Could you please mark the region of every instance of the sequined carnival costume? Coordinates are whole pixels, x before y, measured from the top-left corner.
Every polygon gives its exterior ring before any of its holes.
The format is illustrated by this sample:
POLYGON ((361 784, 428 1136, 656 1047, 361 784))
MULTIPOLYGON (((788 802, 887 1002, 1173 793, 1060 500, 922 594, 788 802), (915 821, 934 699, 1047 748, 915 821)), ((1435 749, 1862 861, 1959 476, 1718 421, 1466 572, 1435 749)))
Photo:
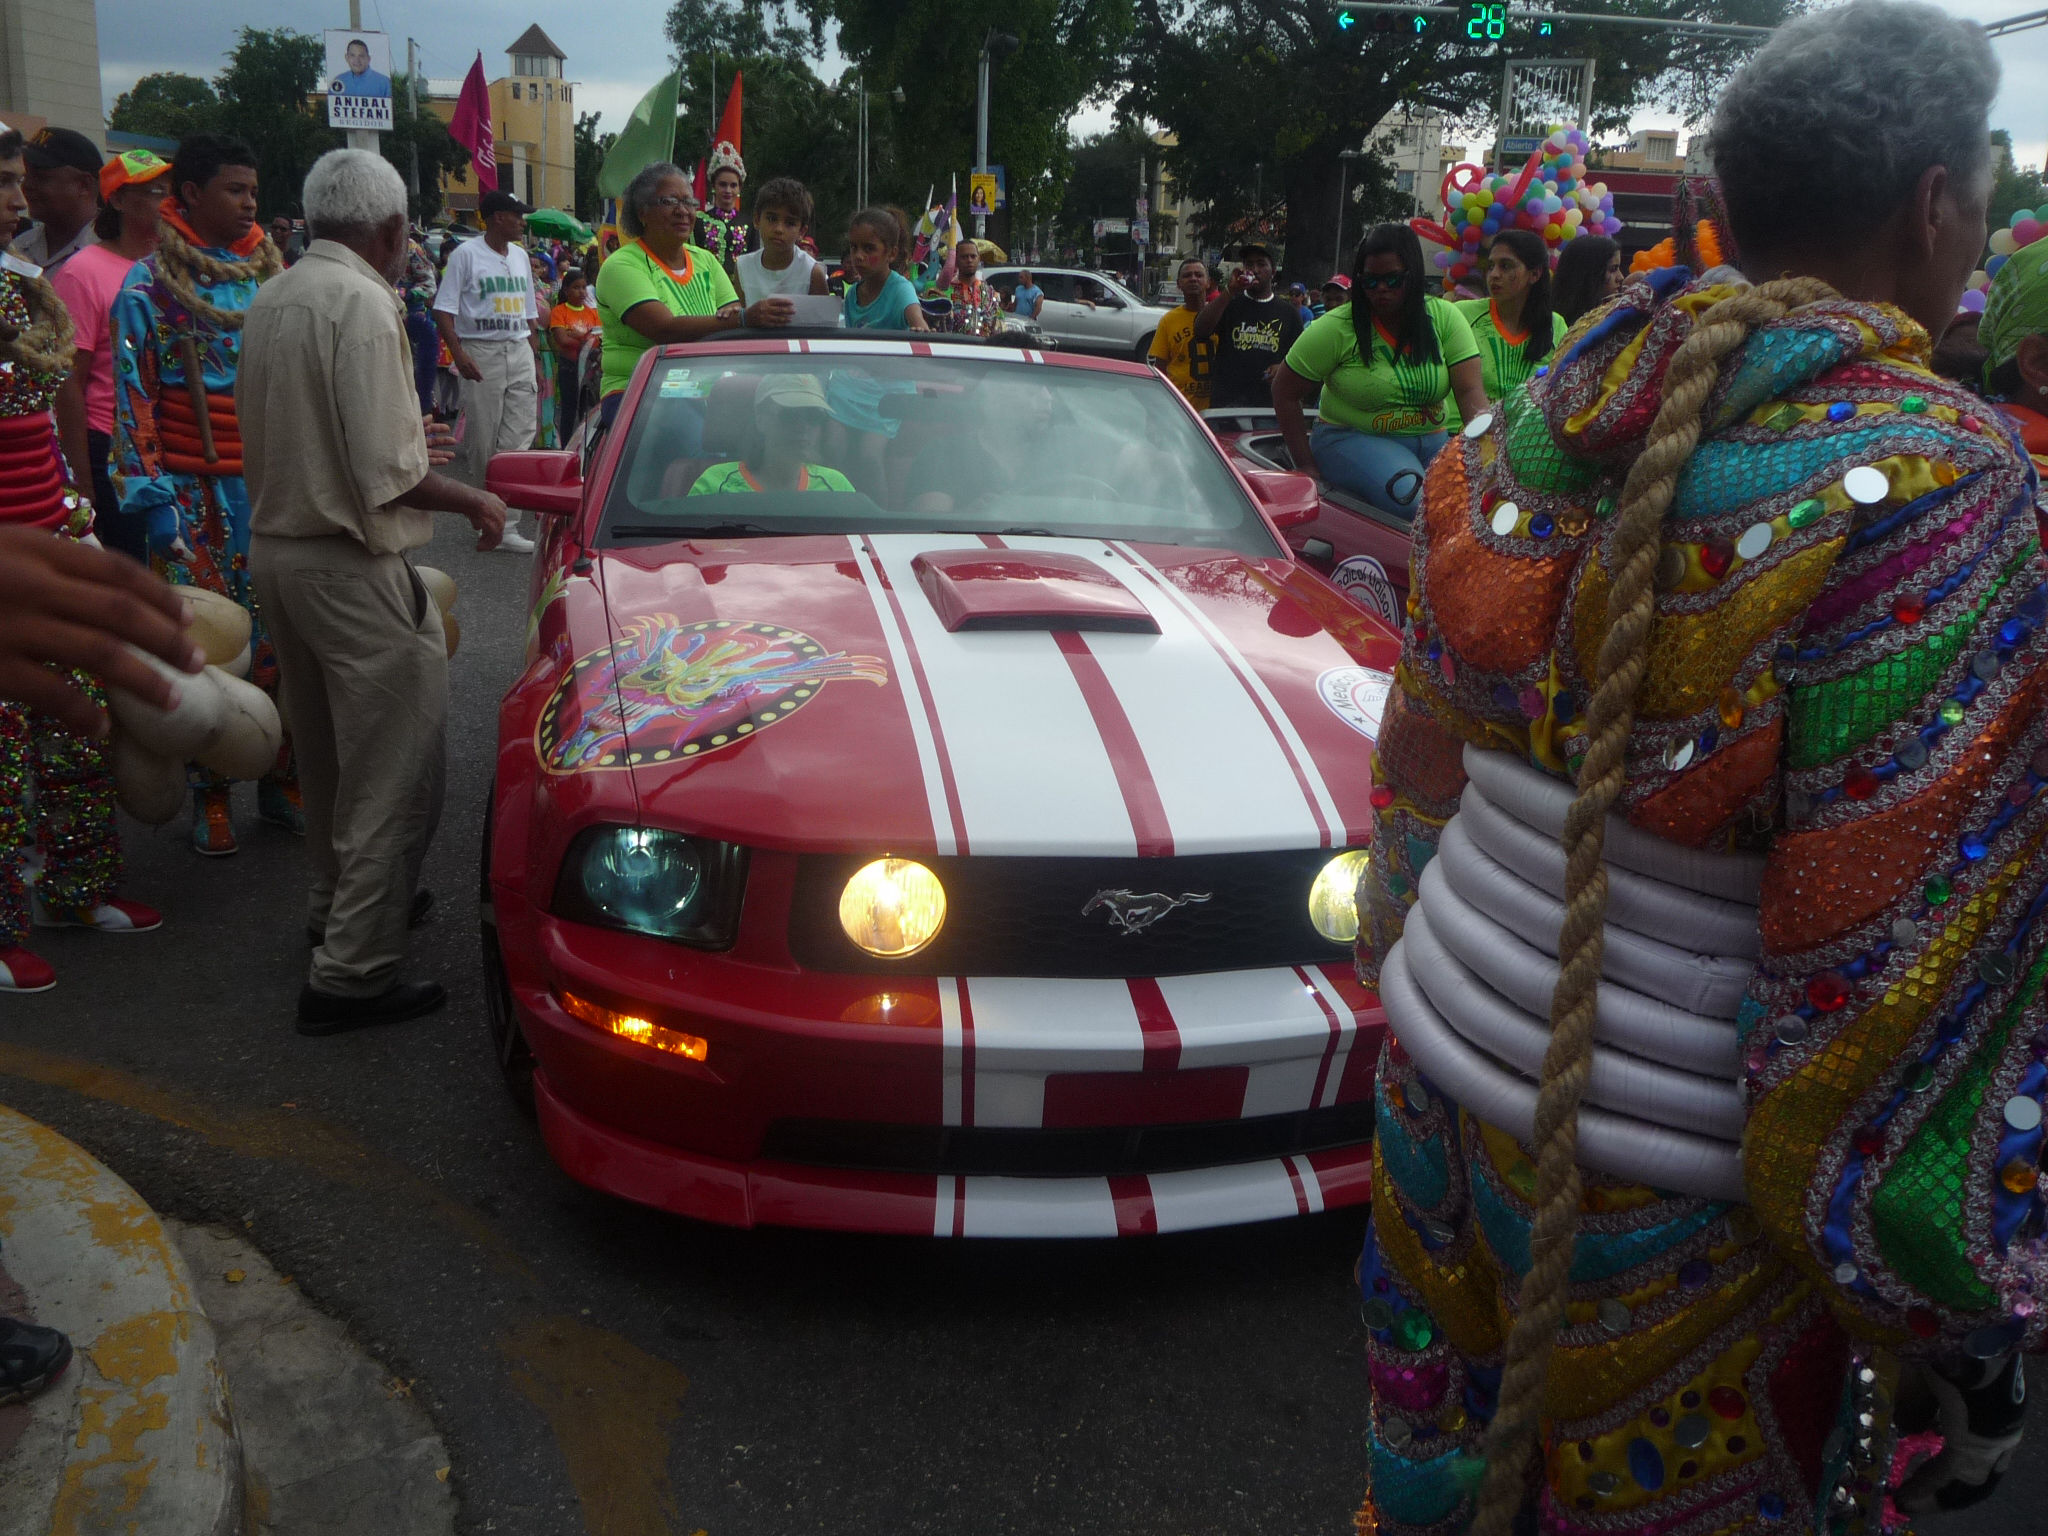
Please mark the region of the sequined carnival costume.
MULTIPOLYGON (((2035 1191, 2048 1054, 2048 858, 2048 640, 2033 468, 1997 414, 1927 370, 1928 336, 1897 309, 1832 298, 1757 328, 1721 365, 1701 437, 1664 519, 1653 628, 1606 859, 1611 884, 1593 1063, 1578 1123, 1585 1184, 1565 1311, 1543 1399, 1535 1528, 1547 1536, 1893 1530, 1891 1409, 1903 1367, 2008 1360, 2043 1341, 2042 1201, 2035 1191)), ((1607 616, 1616 497, 1661 401, 1663 372, 1706 308, 1737 291, 1670 270, 1639 277, 1568 336, 1553 365, 1434 461, 1417 523, 1403 658, 1375 756, 1377 823, 1361 972, 1383 990, 1392 1030, 1379 1067, 1374 1212, 1361 1268, 1374 1400, 1365 1529, 1391 1536, 1458 1531, 1469 1518, 1520 1279, 1529 1269, 1534 1186, 1527 1117, 1557 973, 1559 822, 1587 742, 1585 712, 1607 616)))
MULTIPOLYGON (((248 568, 250 512, 234 398, 243 317, 261 281, 283 268, 280 255, 258 225, 232 249, 206 247, 174 204, 163 208, 163 240, 157 252, 138 262, 115 299, 112 316, 115 387, 115 430, 110 461, 123 512, 144 520, 154 569, 174 584, 195 584, 226 596, 250 611, 253 623, 249 680, 276 696, 277 664, 258 610, 248 568)), ((204 853, 233 853, 235 845, 228 813, 229 780, 195 765, 189 777, 195 792, 194 845, 204 853)), ((288 738, 276 767, 258 786, 263 818, 304 830, 288 738)))
MULTIPOLYGON (((25 946, 39 906, 44 921, 132 931, 159 925, 158 913, 114 899, 122 868, 113 786, 104 747, 21 705, 0 701, 0 991, 42 991, 55 984, 55 973, 25 946)), ((10 262, 0 272, 0 401, 0 523, 44 529, 53 537, 83 539, 92 529, 91 502, 77 492, 59 447, 50 405, 71 364, 71 327, 60 301, 35 268, 10 262)), ((100 685, 80 672, 72 680, 103 704, 100 685)))

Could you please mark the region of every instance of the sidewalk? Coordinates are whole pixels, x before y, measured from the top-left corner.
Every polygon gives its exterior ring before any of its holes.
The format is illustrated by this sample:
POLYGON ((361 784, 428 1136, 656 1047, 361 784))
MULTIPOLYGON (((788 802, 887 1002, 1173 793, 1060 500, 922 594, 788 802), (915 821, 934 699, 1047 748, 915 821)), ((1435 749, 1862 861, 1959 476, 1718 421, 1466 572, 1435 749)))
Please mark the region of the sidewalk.
POLYGON ((121 1179, 56 1132, 0 1106, 0 1311, 58 1327, 71 1336, 75 1359, 60 1380, 27 1404, 0 1407, 0 1536, 93 1536, 116 1532, 168 1536, 442 1536, 453 1531, 455 1503, 446 1448, 408 1392, 236 1234, 166 1223, 121 1179))
POLYGON ((76 1354, 64 1377, 29 1403, 0 1409, 0 1536, 33 1536, 137 1530, 168 1536, 234 1536, 243 1529, 242 1458, 212 1324, 198 1302, 187 1265, 154 1213, 126 1183, 56 1132, 0 1107, 0 1283, 10 1291, 0 1301, 71 1336, 76 1354))

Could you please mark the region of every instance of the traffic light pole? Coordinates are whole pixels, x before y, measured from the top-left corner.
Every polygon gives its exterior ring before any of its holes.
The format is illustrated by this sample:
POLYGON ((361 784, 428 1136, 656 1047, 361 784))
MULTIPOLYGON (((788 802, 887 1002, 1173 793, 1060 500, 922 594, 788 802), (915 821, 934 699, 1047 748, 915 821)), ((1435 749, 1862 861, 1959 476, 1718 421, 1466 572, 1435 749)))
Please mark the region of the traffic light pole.
MULTIPOLYGON (((1530 9, 1483 3, 1479 0, 1465 5, 1396 3, 1392 0, 1359 0, 1340 9, 1338 16, 1339 30, 1351 31, 1353 13, 1398 13, 1413 16, 1467 17, 1473 26, 1495 21, 1569 22, 1640 27, 1709 35, 1763 37, 1775 29, 1751 25, 1694 21, 1623 14, 1530 9)), ((1500 40, 1491 33, 1473 35, 1489 40, 1500 40)))

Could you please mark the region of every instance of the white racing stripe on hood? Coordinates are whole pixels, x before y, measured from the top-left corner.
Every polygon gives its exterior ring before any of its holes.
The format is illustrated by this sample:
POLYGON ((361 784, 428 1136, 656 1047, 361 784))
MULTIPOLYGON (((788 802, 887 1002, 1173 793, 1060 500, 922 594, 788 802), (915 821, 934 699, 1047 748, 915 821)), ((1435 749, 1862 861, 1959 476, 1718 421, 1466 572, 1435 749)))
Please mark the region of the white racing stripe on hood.
MULTIPOLYGON (((1160 627, 1159 636, 1095 631, 1082 634, 1129 718, 1166 813, 1176 855, 1320 846, 1325 836, 1280 738, 1196 609, 1177 600, 1095 540, 1019 537, 1004 540, 1010 549, 1054 551, 1088 558, 1139 599, 1160 627)), ((1342 827, 1332 804, 1325 812, 1327 826, 1342 827)), ((1317 777, 1310 784, 1328 798, 1317 777)), ((1276 700, 1266 705, 1279 718, 1276 700)))
POLYGON ((938 715, 967 833, 965 852, 980 855, 1136 855, 1136 837, 1112 763, 1072 670, 1048 631, 946 632, 911 567, 916 555, 928 551, 985 548, 980 539, 966 535, 875 534, 868 537, 896 592, 938 715))

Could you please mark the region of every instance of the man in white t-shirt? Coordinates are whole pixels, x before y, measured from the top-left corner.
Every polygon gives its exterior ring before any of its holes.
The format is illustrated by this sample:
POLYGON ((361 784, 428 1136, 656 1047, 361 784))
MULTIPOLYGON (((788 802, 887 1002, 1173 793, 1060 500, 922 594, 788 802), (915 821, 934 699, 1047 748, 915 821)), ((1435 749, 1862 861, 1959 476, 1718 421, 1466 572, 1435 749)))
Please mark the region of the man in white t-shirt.
MULTIPOLYGON (((538 428, 539 311, 531 262, 519 242, 529 210, 511 193, 492 189, 480 199, 483 235, 457 245, 450 255, 434 301, 435 323, 459 374, 462 421, 457 456, 448 470, 453 478, 482 489, 489 460, 496 453, 531 448, 538 428)), ((508 522, 500 548, 529 553, 534 545, 508 522)))

